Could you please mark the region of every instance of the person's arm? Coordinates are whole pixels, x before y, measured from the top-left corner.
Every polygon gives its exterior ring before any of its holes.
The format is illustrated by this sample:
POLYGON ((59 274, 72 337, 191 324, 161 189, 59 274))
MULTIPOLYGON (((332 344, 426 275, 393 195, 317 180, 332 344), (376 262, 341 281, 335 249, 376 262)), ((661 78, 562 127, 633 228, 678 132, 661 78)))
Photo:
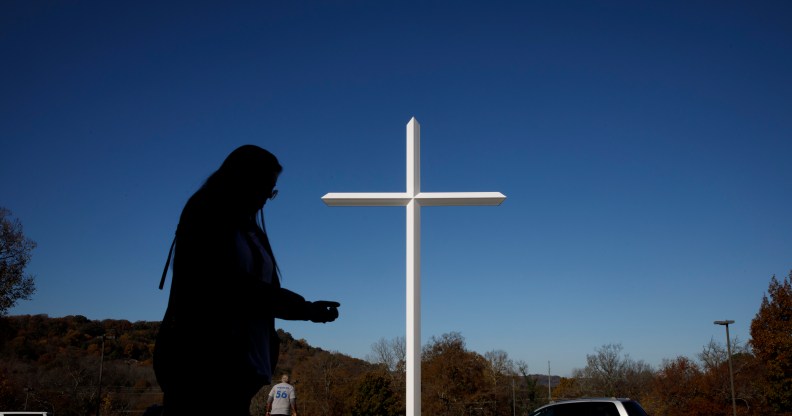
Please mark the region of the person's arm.
POLYGON ((178 237, 175 260, 185 274, 191 277, 191 284, 198 295, 188 300, 199 303, 194 309, 198 309, 210 300, 253 316, 264 314, 271 314, 278 318, 288 320, 308 320, 321 323, 333 321, 338 317, 338 302, 318 301, 314 302, 306 301, 302 296, 287 289, 263 281, 258 277, 238 269, 234 242, 237 238, 237 229, 225 226, 211 226, 207 225, 196 231, 197 227, 181 227, 178 237))
POLYGON ((322 323, 334 321, 338 316, 338 308, 340 303, 332 301, 307 301, 300 295, 284 288, 278 288, 278 292, 273 298, 273 311, 276 318, 288 320, 308 320, 319 323, 322 323))
POLYGON ((269 415, 270 413, 273 401, 273 398, 272 391, 268 397, 266 405, 266 414, 269 415))
POLYGON ((297 416, 297 410, 296 399, 297 398, 293 397, 290 399, 290 403, 292 412, 292 416, 297 416))

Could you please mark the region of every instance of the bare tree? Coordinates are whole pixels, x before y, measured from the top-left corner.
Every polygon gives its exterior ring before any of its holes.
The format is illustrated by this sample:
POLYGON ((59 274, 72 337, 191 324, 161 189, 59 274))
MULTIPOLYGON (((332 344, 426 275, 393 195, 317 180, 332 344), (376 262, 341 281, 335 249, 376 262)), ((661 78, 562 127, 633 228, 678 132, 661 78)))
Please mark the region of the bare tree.
POLYGON ((728 356, 726 348, 718 343, 712 338, 709 343, 705 345, 702 351, 698 356, 705 370, 708 371, 718 368, 727 360, 728 356))
POLYGON ((370 363, 383 365, 391 378, 391 382, 392 388, 398 399, 404 404, 406 391, 406 342, 405 337, 401 336, 390 340, 382 338, 372 345, 372 353, 366 357, 370 363))
POLYGON ((488 365, 486 369, 493 391, 497 391, 501 380, 514 374, 514 364, 505 351, 499 350, 494 350, 485 353, 484 357, 488 365))
POLYGON ((25 237, 22 231, 22 226, 19 220, 11 217, 11 211, 0 206, 0 316, 5 315, 9 309, 15 305, 18 300, 27 299, 35 292, 34 276, 23 273, 31 257, 31 252, 36 246, 35 242, 25 237))
POLYGON ((648 364, 642 361, 634 361, 626 354, 622 355, 622 344, 607 344, 596 350, 596 354, 587 355, 587 366, 583 369, 575 369, 572 376, 579 380, 583 394, 590 395, 620 397, 629 396, 637 399, 647 390, 653 376, 653 370, 648 364))
MULTIPOLYGON (((722 366, 728 359, 728 352, 726 347, 727 346, 712 339, 703 348, 702 352, 697 355, 705 371, 712 371, 722 366)), ((746 343, 742 342, 738 337, 731 338, 732 354, 735 355, 750 353, 746 343)))
POLYGON ((406 352, 406 343, 404 337, 398 337, 391 340, 386 340, 385 338, 381 338, 371 346, 372 353, 366 357, 367 361, 376 364, 381 364, 385 366, 390 373, 397 374, 405 372, 406 352))

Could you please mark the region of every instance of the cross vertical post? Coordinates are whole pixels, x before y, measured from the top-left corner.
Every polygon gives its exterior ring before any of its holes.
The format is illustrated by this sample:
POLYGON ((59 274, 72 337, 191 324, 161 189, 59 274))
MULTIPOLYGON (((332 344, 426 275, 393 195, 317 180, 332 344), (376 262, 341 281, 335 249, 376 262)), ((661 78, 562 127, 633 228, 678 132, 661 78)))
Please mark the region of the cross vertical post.
MULTIPOLYGON (((406 217, 406 353, 406 395, 407 415, 421 415, 421 307, 420 280, 420 204, 413 199, 407 204, 406 217)), ((407 157, 406 188, 408 195, 415 196, 420 192, 420 126, 413 117, 407 125, 407 157)))
POLYGON ((499 192, 464 192, 422 193, 420 189, 420 125, 414 117, 407 123, 406 192, 402 193, 328 193, 321 198, 329 206, 406 206, 406 356, 406 410, 407 416, 421 416, 421 340, 420 325, 421 321, 420 296, 420 206, 439 206, 500 205, 506 197, 499 192))

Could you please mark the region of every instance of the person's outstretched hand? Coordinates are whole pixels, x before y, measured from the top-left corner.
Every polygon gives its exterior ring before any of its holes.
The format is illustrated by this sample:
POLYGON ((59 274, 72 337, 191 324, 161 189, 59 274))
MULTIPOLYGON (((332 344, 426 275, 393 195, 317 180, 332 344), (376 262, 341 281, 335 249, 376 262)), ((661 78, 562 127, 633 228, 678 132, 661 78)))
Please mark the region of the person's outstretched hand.
POLYGON ((311 302, 309 315, 312 322, 321 323, 331 322, 338 318, 339 314, 337 309, 340 305, 340 303, 332 301, 314 301, 316 302, 311 302))

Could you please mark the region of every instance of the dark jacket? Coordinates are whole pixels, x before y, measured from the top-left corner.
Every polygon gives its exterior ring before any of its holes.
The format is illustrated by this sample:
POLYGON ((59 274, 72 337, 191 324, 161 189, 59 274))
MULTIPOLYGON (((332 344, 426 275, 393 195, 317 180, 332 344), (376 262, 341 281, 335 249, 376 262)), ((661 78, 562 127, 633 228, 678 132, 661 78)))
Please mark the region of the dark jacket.
POLYGON ((263 282, 260 276, 253 276, 240 270, 235 242, 239 233, 254 231, 264 243, 266 250, 273 256, 265 235, 252 218, 236 218, 222 205, 206 203, 207 197, 200 191, 190 199, 183 212, 177 229, 172 282, 168 305, 155 346, 154 365, 158 380, 164 392, 175 382, 188 383, 196 366, 212 377, 231 377, 263 370, 254 368, 252 357, 258 351, 250 351, 256 343, 251 341, 251 328, 269 338, 269 374, 258 374, 269 382, 278 360, 279 342, 274 323, 275 318, 294 320, 309 320, 309 304, 302 296, 281 287, 275 270, 270 283, 263 282))

